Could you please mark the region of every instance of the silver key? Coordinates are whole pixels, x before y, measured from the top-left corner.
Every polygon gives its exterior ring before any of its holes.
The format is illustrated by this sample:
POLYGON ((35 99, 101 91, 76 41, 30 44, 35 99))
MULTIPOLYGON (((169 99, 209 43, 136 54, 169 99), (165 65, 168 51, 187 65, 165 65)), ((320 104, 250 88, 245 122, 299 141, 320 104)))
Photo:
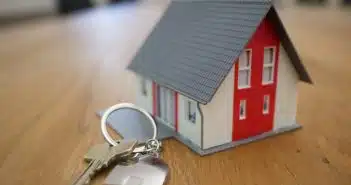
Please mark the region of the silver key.
POLYGON ((107 144, 108 143, 104 144, 97 145, 90 149, 85 158, 86 161, 90 161, 88 166, 85 170, 78 178, 73 184, 74 185, 83 185, 88 184, 93 176, 101 169, 106 167, 112 163, 124 157, 128 157, 133 151, 137 144, 137 140, 133 140, 125 141, 127 140, 123 140, 116 146, 111 146, 107 144))

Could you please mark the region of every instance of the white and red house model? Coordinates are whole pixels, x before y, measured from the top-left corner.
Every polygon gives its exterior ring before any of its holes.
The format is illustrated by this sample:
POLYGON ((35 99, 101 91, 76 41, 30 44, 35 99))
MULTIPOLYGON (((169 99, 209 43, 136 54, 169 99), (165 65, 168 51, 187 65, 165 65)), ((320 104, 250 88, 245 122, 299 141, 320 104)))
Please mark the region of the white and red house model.
POLYGON ((297 84, 300 80, 308 83, 312 83, 310 78, 297 53, 273 5, 269 1, 255 0, 186 0, 181 1, 173 1, 136 55, 128 68, 137 74, 138 84, 136 104, 150 112, 156 119, 159 125, 165 126, 175 133, 174 136, 199 154, 204 155, 283 132, 293 130, 300 127, 296 122, 297 98, 297 84))

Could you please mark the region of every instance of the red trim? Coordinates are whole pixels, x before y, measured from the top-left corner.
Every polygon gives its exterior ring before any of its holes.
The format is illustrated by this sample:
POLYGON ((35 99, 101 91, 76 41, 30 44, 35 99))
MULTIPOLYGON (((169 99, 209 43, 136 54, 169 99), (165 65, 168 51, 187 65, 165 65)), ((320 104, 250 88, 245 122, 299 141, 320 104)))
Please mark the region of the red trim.
POLYGON ((178 132, 178 94, 179 93, 175 92, 175 99, 174 97, 175 104, 175 108, 174 106, 175 112, 175 131, 178 132))
POLYGON ((157 84, 154 82, 152 82, 152 90, 153 106, 153 116, 157 116, 157 84))
MULTIPOLYGON (((158 106, 157 98, 158 94, 157 94, 159 86, 154 82, 152 82, 152 100, 153 98, 152 106, 153 108, 152 112, 153 116, 158 116, 158 109, 157 104, 158 106)), ((178 94, 177 92, 173 92, 175 93, 174 102, 174 111, 175 121, 175 131, 178 132, 178 94)))
POLYGON ((274 121, 275 101, 278 69, 279 60, 278 62, 279 52, 279 39, 274 29, 274 27, 266 17, 260 24, 256 31, 247 45, 246 49, 252 49, 251 68, 251 87, 244 89, 238 89, 238 62, 236 62, 234 69, 235 70, 234 85, 233 117, 233 131, 232 140, 238 140, 254 136, 272 130, 274 121), (275 46, 275 58, 273 78, 274 80, 272 84, 262 84, 263 63, 264 53, 264 47, 275 46), (240 100, 246 100, 246 118, 243 120, 239 120, 239 108, 240 100), (263 114, 263 99, 264 95, 270 95, 269 110, 269 114, 263 114))
POLYGON ((234 71, 234 89, 233 106, 233 122, 232 141, 237 140, 239 136, 238 135, 236 132, 236 131, 238 128, 237 117, 239 114, 239 108, 238 110, 237 105, 239 105, 239 99, 237 95, 236 96, 238 89, 238 84, 237 86, 238 78, 238 60, 234 65, 233 69, 234 71))

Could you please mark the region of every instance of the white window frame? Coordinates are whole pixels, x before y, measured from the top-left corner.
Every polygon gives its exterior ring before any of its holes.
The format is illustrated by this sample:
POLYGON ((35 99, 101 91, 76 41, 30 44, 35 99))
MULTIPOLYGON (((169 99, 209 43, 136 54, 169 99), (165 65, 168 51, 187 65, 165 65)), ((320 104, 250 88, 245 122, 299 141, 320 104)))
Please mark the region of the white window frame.
POLYGON ((147 86, 147 82, 145 78, 141 78, 140 82, 141 88, 141 93, 143 96, 147 96, 148 95, 147 86))
POLYGON ((275 64, 276 60, 276 47, 274 46, 267 46, 269 47, 264 47, 263 55, 263 60, 262 77, 262 85, 265 85, 272 84, 274 81, 275 64), (267 49, 273 49, 273 54, 272 61, 273 59, 272 63, 266 64, 264 62, 264 57, 265 59, 264 54, 265 52, 264 51, 267 49), (265 68, 269 68, 270 66, 272 69, 271 73, 272 79, 269 81, 264 81, 264 70, 265 68))
POLYGON ((196 122, 196 109, 197 107, 196 102, 190 100, 186 100, 185 103, 185 108, 186 112, 185 114, 186 118, 185 119, 190 122, 195 124, 196 122), (193 112, 191 112, 192 110, 193 108, 193 112))
POLYGON ((243 120, 246 119, 247 113, 247 103, 246 99, 242 99, 241 101, 240 99, 239 106, 239 120, 243 120), (244 114, 242 116, 241 113, 241 106, 243 105, 244 114))
POLYGON ((251 72, 252 68, 251 70, 252 64, 252 49, 245 49, 241 54, 241 55, 248 51, 250 52, 249 62, 249 66, 241 67, 240 66, 240 61, 241 57, 239 57, 238 68, 238 83, 237 81, 238 85, 237 84, 238 88, 239 89, 243 89, 250 88, 251 86, 251 72), (240 78, 239 80, 240 71, 248 71, 248 84, 243 86, 244 85, 240 85, 240 80, 239 82, 240 78))
POLYGON ((267 94, 263 96, 263 104, 262 113, 265 114, 269 114, 270 110, 270 95, 267 94), (265 109, 264 105, 266 100, 267 102, 267 109, 265 109))

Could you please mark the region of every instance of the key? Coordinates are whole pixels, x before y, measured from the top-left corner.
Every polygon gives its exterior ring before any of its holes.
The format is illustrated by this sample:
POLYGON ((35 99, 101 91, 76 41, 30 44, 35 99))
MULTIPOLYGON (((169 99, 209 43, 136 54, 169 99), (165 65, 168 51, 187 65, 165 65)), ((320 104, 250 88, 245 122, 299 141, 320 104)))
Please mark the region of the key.
POLYGON ((91 148, 85 156, 84 159, 90 162, 88 166, 85 170, 77 179, 73 184, 74 185, 83 185, 88 184, 93 177, 97 172, 103 168, 105 168, 112 163, 115 162, 124 157, 128 157, 133 151, 137 144, 137 140, 133 140, 125 141, 127 140, 122 140, 119 145, 115 146, 111 146, 106 143, 107 144, 100 144, 95 146, 91 148))

